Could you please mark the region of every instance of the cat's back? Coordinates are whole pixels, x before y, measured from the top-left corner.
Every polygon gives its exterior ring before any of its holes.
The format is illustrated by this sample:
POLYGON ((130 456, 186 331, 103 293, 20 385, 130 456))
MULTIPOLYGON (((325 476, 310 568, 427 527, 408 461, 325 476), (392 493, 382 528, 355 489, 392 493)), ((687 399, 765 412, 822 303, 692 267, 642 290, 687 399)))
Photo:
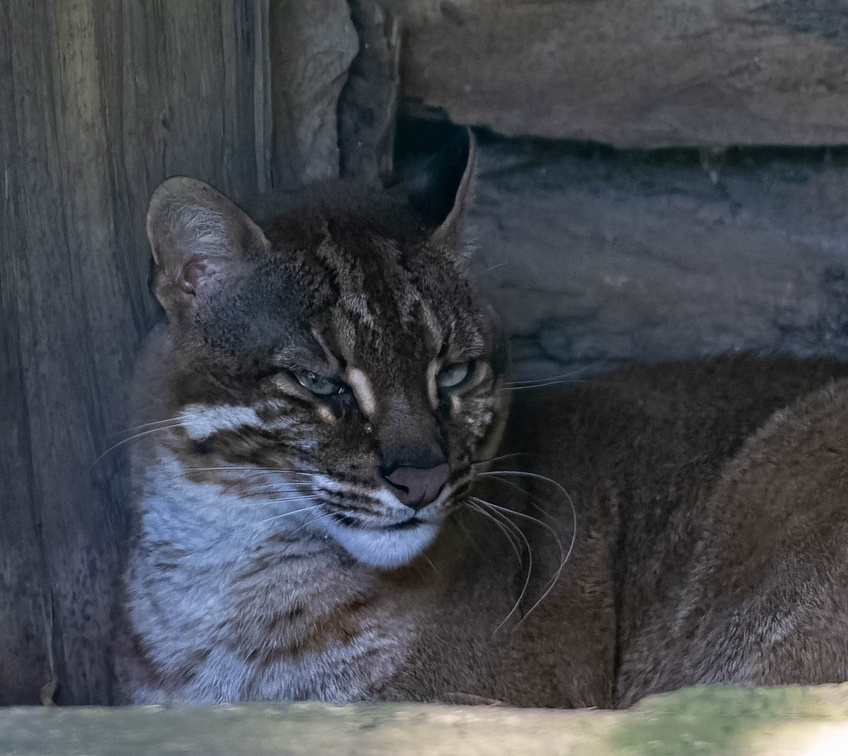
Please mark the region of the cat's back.
POLYGON ((842 641, 848 631, 844 608, 848 605, 848 565, 844 546, 848 539, 848 386, 846 365, 830 360, 736 358, 698 366, 716 370, 712 382, 701 375, 691 397, 682 403, 691 409, 656 439, 657 426, 646 416, 653 454, 635 453, 629 470, 642 463, 643 493, 621 512, 618 569, 620 648, 618 699, 625 706, 650 693, 703 683, 771 684, 838 681, 848 676, 848 655, 842 641))
MULTIPOLYGON (((619 679, 615 699, 631 702, 649 691, 693 683, 682 679, 678 665, 666 684, 659 681, 659 659, 676 660, 685 654, 685 639, 672 640, 671 626, 676 612, 690 598, 694 560, 712 531, 716 511, 732 514, 724 529, 744 543, 761 544, 766 555, 781 549, 780 538, 793 538, 803 550, 802 540, 783 524, 794 520, 798 529, 809 528, 809 521, 798 520, 797 499, 786 498, 781 502, 767 486, 784 486, 793 476, 804 475, 810 486, 833 487, 846 478, 840 465, 848 456, 848 386, 838 380, 848 376, 848 365, 834 360, 742 355, 701 360, 635 366, 566 387, 516 392, 506 451, 521 453, 527 470, 556 479, 569 493, 576 510, 578 529, 574 554, 561 579, 576 582, 588 580, 589 571, 606 570, 605 589, 612 592, 617 637, 613 676, 619 679), (750 490, 737 493, 737 501, 720 500, 722 487, 730 480, 742 481, 750 490), (826 475, 818 459, 824 449, 831 448, 832 469, 826 475), (744 523, 734 521, 741 511, 749 514, 744 523), (769 528, 774 538, 762 539, 761 530, 769 528)), ((816 505, 822 524, 827 520, 827 504, 816 505)), ((830 515, 842 518, 834 500, 830 515)), ((814 501, 819 495, 812 489, 803 494, 814 501)))

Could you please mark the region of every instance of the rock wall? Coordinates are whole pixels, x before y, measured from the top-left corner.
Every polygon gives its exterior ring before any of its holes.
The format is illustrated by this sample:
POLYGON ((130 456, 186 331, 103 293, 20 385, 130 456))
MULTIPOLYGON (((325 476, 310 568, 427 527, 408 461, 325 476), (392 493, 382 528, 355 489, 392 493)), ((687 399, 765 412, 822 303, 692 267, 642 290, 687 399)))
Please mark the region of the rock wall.
POLYGON ((490 127, 501 134, 591 140, 627 147, 848 144, 848 9, 842 0, 563 0, 556 2, 528 2, 524 0, 384 0, 387 7, 403 18, 405 30, 401 72, 403 104, 408 113, 437 108, 457 122, 490 127))
POLYGON ((488 138, 483 134, 477 198, 470 230, 476 246, 473 274, 498 307, 511 334, 518 377, 594 372, 630 360, 659 360, 747 350, 848 357, 848 149, 786 150, 752 149, 729 151, 721 165, 703 166, 696 151, 622 152, 585 144, 488 138))

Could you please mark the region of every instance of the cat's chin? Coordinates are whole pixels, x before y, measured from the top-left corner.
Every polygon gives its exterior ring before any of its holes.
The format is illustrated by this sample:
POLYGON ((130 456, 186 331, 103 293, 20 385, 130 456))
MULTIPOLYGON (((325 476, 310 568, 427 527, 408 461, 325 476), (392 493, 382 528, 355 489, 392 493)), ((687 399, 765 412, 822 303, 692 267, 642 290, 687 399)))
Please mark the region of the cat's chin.
POLYGON ((363 530, 352 528, 336 523, 327 524, 328 532, 349 554, 362 563, 378 568, 389 569, 402 566, 410 562, 433 542, 441 528, 439 523, 422 522, 413 526, 400 529, 363 530))

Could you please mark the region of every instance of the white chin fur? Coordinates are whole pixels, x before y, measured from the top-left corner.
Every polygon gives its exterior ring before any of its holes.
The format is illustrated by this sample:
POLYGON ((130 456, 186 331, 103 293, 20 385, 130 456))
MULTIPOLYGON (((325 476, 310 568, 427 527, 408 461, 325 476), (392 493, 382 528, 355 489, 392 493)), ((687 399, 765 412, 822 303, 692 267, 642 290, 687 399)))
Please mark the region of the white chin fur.
POLYGON ((327 532, 356 559, 368 565, 380 568, 392 568, 401 566, 409 562, 433 542, 439 530, 439 523, 422 523, 413 528, 402 530, 360 530, 343 526, 336 523, 327 523, 327 532))

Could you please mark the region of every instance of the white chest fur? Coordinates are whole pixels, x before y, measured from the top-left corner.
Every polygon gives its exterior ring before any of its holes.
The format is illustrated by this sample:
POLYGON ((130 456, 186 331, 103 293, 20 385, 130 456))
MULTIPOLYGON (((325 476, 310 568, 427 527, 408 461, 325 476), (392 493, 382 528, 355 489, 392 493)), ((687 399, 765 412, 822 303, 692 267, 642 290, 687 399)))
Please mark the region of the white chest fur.
POLYGON ((141 482, 141 535, 127 571, 128 617, 159 682, 137 680, 131 695, 137 703, 175 699, 193 702, 312 699, 345 701, 369 699, 399 666, 412 631, 405 622, 393 619, 384 604, 375 600, 374 577, 366 567, 351 564, 333 541, 309 528, 310 501, 296 496, 281 480, 273 495, 261 498, 229 494, 217 483, 191 481, 176 459, 164 454, 144 471, 141 482))

